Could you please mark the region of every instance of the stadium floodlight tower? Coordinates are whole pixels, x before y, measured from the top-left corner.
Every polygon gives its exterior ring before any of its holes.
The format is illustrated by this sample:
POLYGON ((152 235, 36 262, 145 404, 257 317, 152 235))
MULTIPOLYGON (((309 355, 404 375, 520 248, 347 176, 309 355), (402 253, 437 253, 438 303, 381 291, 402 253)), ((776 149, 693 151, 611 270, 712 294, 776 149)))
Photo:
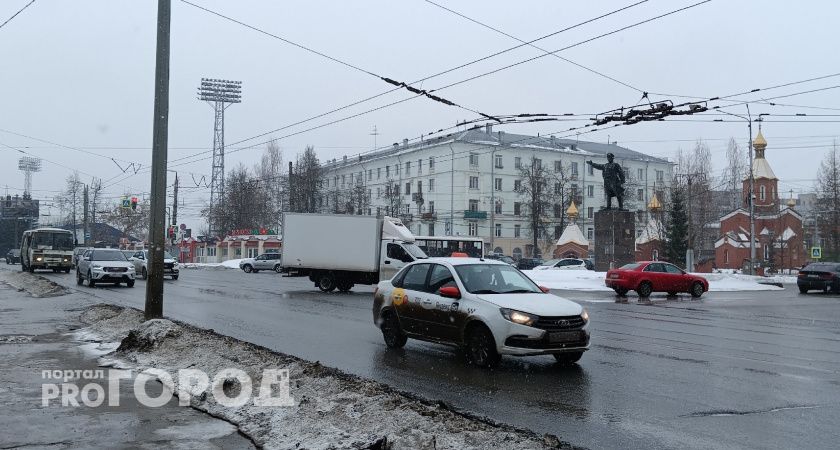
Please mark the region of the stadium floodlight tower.
POLYGON ((211 181, 211 192, 209 222, 210 234, 215 236, 222 232, 214 220, 216 211, 220 206, 224 198, 224 110, 232 104, 241 102, 241 81, 202 78, 197 94, 199 100, 205 101, 214 107, 215 113, 211 181))
POLYGON ((32 182, 32 173, 40 172, 41 168, 41 159, 27 156, 20 158, 18 168, 23 171, 25 176, 24 189, 24 197, 28 197, 31 198, 32 182))

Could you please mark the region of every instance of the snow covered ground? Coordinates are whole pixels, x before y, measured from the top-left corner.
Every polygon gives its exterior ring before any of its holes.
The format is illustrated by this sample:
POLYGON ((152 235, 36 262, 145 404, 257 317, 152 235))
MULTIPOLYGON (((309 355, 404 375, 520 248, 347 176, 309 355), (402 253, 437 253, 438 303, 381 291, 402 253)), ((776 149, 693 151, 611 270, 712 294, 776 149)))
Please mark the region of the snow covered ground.
MULTIPOLYGON (((604 285, 605 273, 585 270, 537 270, 535 271, 524 271, 528 276, 538 284, 554 289, 586 291, 613 291, 604 285)), ((704 273, 696 274, 705 278, 709 281, 710 291, 722 292, 747 291, 781 290, 783 288, 766 283, 780 283, 787 284, 796 282, 796 276, 763 277, 735 274, 713 273, 715 274, 704 273)))
POLYGON ((239 263, 244 259, 233 259, 218 263, 185 263, 181 265, 182 268, 195 269, 239 269, 239 263))

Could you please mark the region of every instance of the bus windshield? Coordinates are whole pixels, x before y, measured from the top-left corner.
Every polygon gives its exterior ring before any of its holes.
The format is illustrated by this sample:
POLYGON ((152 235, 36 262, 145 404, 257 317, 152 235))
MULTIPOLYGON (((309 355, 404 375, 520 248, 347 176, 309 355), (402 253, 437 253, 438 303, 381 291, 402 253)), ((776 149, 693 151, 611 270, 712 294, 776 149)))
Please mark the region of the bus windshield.
POLYGON ((415 242, 429 257, 448 257, 455 252, 465 253, 470 257, 478 258, 483 256, 483 243, 480 239, 470 238, 460 239, 456 237, 416 237, 415 242))
POLYGON ((32 243, 33 241, 32 247, 36 249, 59 250, 73 250, 74 246, 72 234, 67 232, 56 232, 42 231, 34 233, 32 243))

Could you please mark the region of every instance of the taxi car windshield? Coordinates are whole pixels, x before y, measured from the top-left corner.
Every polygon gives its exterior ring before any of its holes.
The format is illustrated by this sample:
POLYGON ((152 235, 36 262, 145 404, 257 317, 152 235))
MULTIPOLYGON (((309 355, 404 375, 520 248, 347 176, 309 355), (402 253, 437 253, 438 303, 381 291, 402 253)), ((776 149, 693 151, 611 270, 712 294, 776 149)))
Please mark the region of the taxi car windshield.
POLYGON ((468 264, 464 265, 456 265, 455 269, 465 288, 470 294, 503 294, 526 293, 541 293, 539 287, 512 266, 497 264, 468 264))

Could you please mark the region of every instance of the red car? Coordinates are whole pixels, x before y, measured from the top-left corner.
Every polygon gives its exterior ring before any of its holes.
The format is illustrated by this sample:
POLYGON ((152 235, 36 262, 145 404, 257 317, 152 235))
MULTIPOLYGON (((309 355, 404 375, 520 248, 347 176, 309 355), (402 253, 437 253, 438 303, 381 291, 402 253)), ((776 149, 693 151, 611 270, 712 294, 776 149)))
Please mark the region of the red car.
POLYGON ((691 294, 693 298, 698 298, 709 289, 708 281, 702 277, 689 274, 672 264, 658 261, 644 261, 624 265, 620 268, 608 271, 604 283, 622 297, 631 290, 635 290, 642 298, 649 297, 652 292, 667 292, 670 296, 683 292, 691 294))

